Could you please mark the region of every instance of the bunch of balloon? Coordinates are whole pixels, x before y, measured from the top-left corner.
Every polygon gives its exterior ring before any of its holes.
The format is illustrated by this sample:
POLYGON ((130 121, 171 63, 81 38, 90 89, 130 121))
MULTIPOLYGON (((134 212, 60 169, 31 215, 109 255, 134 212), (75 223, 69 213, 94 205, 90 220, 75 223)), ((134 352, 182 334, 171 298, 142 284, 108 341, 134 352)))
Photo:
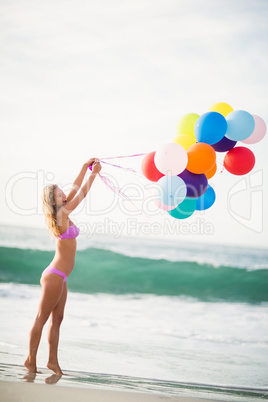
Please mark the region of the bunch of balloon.
POLYGON ((156 203, 159 208, 166 211, 173 217, 177 219, 185 219, 189 217, 196 211, 202 211, 208 209, 214 204, 216 197, 213 187, 208 184, 208 180, 213 177, 217 170, 216 153, 226 152, 223 164, 227 171, 235 175, 243 175, 249 173, 255 165, 255 157, 252 151, 244 146, 237 146, 238 141, 247 144, 254 144, 260 141, 266 134, 266 124, 262 118, 242 110, 234 110, 230 105, 220 102, 211 106, 207 112, 201 115, 190 113, 182 116, 177 125, 177 135, 171 142, 163 144, 157 151, 148 153, 143 159, 141 168, 144 175, 149 180, 157 183, 157 190, 156 203))

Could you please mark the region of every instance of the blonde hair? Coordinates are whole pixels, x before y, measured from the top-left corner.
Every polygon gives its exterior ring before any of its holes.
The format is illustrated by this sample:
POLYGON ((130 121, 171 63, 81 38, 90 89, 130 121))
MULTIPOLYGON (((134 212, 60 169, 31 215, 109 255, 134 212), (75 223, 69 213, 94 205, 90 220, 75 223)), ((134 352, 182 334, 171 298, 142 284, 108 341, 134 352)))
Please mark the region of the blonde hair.
POLYGON ((58 226, 57 225, 56 207, 55 204, 55 190, 58 186, 56 184, 52 184, 47 186, 43 189, 42 202, 42 208, 45 216, 45 220, 48 227, 49 231, 52 236, 57 237, 60 235, 60 231, 58 226))

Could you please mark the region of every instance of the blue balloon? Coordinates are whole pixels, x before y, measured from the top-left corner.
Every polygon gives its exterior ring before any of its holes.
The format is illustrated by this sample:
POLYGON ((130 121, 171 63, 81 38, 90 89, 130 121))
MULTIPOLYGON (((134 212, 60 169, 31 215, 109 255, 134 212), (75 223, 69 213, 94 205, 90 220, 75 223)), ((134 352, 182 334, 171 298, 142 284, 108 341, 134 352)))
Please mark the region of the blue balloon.
POLYGON ((187 197, 174 209, 167 212, 173 217, 177 219, 185 219, 189 217, 195 212, 196 206, 196 200, 192 198, 187 198, 187 197))
POLYGON ((214 204, 216 197, 216 195, 214 190, 209 184, 207 190, 201 197, 195 199, 196 201, 196 210, 203 211, 201 210, 205 210, 209 208, 214 204))
POLYGON ((253 133, 255 126, 255 121, 252 115, 245 111, 241 110, 237 110, 230 113, 226 116, 227 126, 226 137, 231 140, 236 141, 241 141, 246 139, 253 133))
POLYGON ((158 183, 160 191, 160 196, 159 201, 163 204, 167 206, 176 206, 182 202, 185 199, 187 191, 186 185, 185 183, 180 177, 176 176, 164 176, 159 179, 157 183, 158 183))
POLYGON ((203 142, 211 145, 216 143, 220 141, 224 136, 226 132, 227 128, 227 123, 225 117, 221 114, 217 112, 208 112, 200 116, 197 120, 194 128, 195 136, 198 142, 203 142))

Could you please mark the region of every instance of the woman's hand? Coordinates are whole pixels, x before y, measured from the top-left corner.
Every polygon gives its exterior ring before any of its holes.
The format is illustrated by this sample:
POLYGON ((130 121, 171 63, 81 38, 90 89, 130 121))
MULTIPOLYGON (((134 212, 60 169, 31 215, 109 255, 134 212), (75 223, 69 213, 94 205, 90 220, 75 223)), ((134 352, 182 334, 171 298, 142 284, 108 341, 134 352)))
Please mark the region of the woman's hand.
POLYGON ((97 162, 98 160, 98 158, 94 157, 92 158, 90 158, 86 163, 87 167, 92 166, 94 162, 97 162))
POLYGON ((98 174, 102 168, 102 167, 100 163, 101 162, 94 162, 92 165, 92 172, 96 174, 98 174))

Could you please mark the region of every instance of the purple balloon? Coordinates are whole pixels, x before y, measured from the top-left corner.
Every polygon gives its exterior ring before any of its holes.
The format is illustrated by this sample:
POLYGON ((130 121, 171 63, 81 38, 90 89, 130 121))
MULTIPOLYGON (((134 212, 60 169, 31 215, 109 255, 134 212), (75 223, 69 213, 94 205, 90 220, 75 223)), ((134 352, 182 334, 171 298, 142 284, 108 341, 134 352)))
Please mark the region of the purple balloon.
POLYGON ((208 186, 208 182, 207 178, 205 174, 195 174, 185 169, 183 172, 178 175, 181 179, 182 178, 186 185, 187 191, 186 197, 192 198, 196 198, 201 196, 202 195, 206 192, 208 186))
POLYGON ((235 141, 231 140, 226 137, 223 137, 220 141, 216 143, 211 145, 214 149, 215 151, 220 152, 224 152, 228 151, 234 147, 236 145, 237 141, 235 141))

